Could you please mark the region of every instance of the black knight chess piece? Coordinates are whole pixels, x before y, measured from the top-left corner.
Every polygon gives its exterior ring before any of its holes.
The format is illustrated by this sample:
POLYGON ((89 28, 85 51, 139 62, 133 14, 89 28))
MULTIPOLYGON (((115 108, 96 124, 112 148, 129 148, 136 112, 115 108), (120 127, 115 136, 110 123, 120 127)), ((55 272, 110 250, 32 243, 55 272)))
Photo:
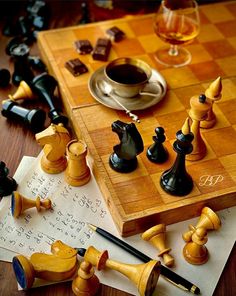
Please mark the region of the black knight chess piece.
POLYGON ((162 163, 166 161, 168 157, 168 153, 166 148, 164 147, 163 142, 164 142, 166 138, 164 134, 165 130, 161 127, 157 127, 155 130, 156 136, 153 136, 153 140, 155 142, 150 146, 148 148, 146 154, 148 158, 151 162, 158 163, 162 163))
POLYGON ((126 173, 131 172, 136 169, 137 165, 137 158, 136 156, 142 152, 144 148, 142 138, 136 127, 134 123, 125 123, 119 120, 112 123, 112 131, 118 134, 120 142, 119 144, 113 147, 114 152, 110 155, 109 162, 110 167, 114 170, 118 172, 126 173))
POLYGON ((51 123, 57 124, 61 123, 65 126, 68 122, 68 118, 64 115, 62 113, 61 115, 59 110, 55 106, 53 101, 54 99, 54 92, 57 85, 57 82, 54 77, 46 73, 42 73, 34 78, 32 82, 32 88, 34 93, 38 95, 38 97, 44 99, 42 100, 46 101, 49 106, 50 110, 49 111, 49 118, 51 119, 51 123))
POLYGON ((12 177, 8 176, 9 171, 6 165, 3 161, 0 161, 0 197, 6 196, 11 194, 12 192, 16 190, 17 186, 17 183, 12 177))
POLYGON ((178 196, 182 196, 186 195, 190 193, 193 187, 193 182, 191 176, 187 173, 185 165, 185 155, 191 153, 193 148, 191 143, 194 137, 190 130, 188 117, 183 127, 183 128, 176 133, 176 140, 173 145, 173 148, 177 155, 176 159, 172 167, 161 175, 160 184, 163 189, 168 193, 172 195, 178 196))

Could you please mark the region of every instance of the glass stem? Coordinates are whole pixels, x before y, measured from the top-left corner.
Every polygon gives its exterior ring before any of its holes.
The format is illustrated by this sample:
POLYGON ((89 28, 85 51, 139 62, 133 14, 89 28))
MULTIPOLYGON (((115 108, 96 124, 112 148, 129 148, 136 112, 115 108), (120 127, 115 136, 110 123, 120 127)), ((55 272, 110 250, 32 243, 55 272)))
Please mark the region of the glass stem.
POLYGON ((178 46, 176 45, 171 45, 169 51, 168 52, 170 56, 177 56, 178 54, 178 46))

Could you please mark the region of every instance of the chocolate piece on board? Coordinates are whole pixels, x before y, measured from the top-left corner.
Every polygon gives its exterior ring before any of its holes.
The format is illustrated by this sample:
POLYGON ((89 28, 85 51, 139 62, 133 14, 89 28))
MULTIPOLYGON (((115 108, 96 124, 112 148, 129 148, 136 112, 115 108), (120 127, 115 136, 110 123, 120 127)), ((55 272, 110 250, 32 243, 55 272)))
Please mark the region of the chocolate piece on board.
POLYGON ((75 77, 87 72, 88 72, 88 68, 86 66, 82 61, 81 63, 81 60, 77 58, 73 59, 72 59, 66 62, 65 65, 66 69, 68 69, 75 77))
POLYGON ((106 31, 107 36, 113 41, 118 42, 120 41, 125 37, 125 33, 117 27, 115 26, 112 27, 107 30, 106 31))
POLYGON ((78 40, 74 42, 76 50, 79 54, 89 54, 93 49, 93 48, 89 40, 84 39, 82 40, 78 40))
POLYGON ((97 42, 93 51, 92 56, 94 60, 107 61, 110 52, 111 46, 111 41, 109 39, 105 38, 99 38, 97 41, 97 42))

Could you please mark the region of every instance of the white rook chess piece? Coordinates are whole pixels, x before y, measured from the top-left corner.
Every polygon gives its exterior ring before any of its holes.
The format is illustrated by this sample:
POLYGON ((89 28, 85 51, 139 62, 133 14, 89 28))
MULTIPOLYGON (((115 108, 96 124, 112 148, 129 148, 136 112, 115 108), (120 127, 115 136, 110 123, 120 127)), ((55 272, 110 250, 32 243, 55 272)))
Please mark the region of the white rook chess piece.
POLYGON ((81 186, 85 184, 89 181, 91 176, 90 174, 90 170, 88 166, 86 161, 87 149, 87 145, 81 140, 72 140, 67 144, 66 151, 68 158, 68 164, 65 173, 65 178, 66 182, 72 186, 81 186))

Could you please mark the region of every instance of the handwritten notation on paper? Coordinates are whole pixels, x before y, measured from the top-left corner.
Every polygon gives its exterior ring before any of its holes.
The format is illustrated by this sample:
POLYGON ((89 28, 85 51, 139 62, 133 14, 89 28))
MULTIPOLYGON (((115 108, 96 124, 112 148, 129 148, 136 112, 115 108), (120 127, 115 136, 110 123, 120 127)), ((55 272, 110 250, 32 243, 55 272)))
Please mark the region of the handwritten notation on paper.
POLYGON ((86 221, 95 221, 100 225, 105 227, 108 221, 112 220, 93 176, 88 184, 80 187, 73 187, 64 182, 64 173, 57 174, 53 175, 43 172, 40 166, 40 160, 38 156, 34 164, 19 185, 18 190, 24 197, 35 199, 38 195, 42 199, 50 198, 52 202, 52 209, 48 210, 43 210, 39 212, 34 208, 25 211, 18 219, 14 219, 11 214, 10 205, 10 200, 6 201, 0 213, 0 247, 6 248, 15 252, 28 255, 33 252, 49 252, 50 246, 55 240, 59 239, 72 246, 86 246, 89 242, 94 234, 92 230, 87 227, 86 221))

